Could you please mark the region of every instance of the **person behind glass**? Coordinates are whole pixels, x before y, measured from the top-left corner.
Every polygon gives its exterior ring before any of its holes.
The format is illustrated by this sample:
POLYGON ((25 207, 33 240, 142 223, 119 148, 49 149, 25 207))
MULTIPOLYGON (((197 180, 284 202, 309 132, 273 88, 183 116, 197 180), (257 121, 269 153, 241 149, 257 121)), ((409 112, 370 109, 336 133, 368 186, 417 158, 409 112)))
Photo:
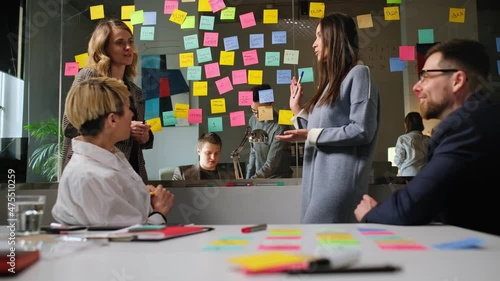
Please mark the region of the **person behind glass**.
POLYGON ((406 177, 414 177, 425 165, 427 161, 427 148, 429 141, 429 136, 423 134, 424 127, 421 115, 417 112, 411 112, 406 115, 404 120, 405 130, 405 134, 398 137, 395 149, 394 163, 399 169, 399 176, 406 177))
MULTIPOLYGON (((136 75, 137 55, 137 51, 135 47, 132 33, 128 26, 123 22, 117 19, 107 19, 99 22, 95 28, 88 45, 88 57, 87 66, 79 71, 74 80, 73 86, 92 77, 113 77, 123 81, 132 94, 131 98, 131 109, 134 113, 131 125, 131 133, 130 138, 120 141, 116 145, 125 155, 134 169, 142 178, 145 183, 148 179, 142 149, 150 149, 153 147, 154 137, 149 125, 143 123, 145 112, 145 103, 142 91, 131 79, 136 75)), ((65 115, 63 121, 64 138, 63 147, 63 171, 72 154, 71 139, 78 135, 76 128, 69 122, 65 115)))
POLYGON ((497 198, 486 191, 491 186, 492 180, 498 172, 498 166, 494 165, 500 157, 500 105, 489 97, 495 96, 494 89, 486 82, 490 69, 490 61, 485 47, 477 41, 465 39, 453 39, 436 44, 426 53, 426 60, 420 75, 420 79, 412 88, 420 102, 420 111, 424 119, 437 119, 441 120, 431 137, 428 149, 428 162, 420 172, 404 187, 394 192, 385 200, 379 203, 366 194, 354 212, 359 222, 405 225, 420 225, 438 221, 443 223, 485 232, 500 235, 500 225, 494 214, 498 212, 497 198))
POLYGON ((290 107, 294 114, 292 121, 297 129, 284 132, 278 139, 285 141, 305 140, 302 188, 302 223, 350 223, 356 221, 353 212, 362 195, 368 191, 369 177, 379 125, 379 96, 377 88, 371 78, 370 69, 359 61, 358 35, 355 23, 351 17, 342 13, 336 12, 322 18, 316 28, 316 38, 312 46, 318 62, 319 72, 319 85, 315 94, 305 105, 301 106, 303 94, 301 85, 297 83, 296 77, 292 78, 290 89, 290 107))
POLYGON ((250 143, 250 148, 249 161, 247 165, 246 174, 246 179, 263 178, 291 178, 293 173, 291 166, 291 157, 290 144, 286 142, 281 142, 275 139, 275 136, 282 134, 286 130, 293 129, 290 126, 278 124, 278 113, 273 110, 271 110, 273 120, 259 120, 259 106, 267 106, 272 108, 274 102, 259 103, 259 91, 272 89, 268 83, 252 87, 253 95, 253 102, 251 106, 252 115, 249 120, 248 124, 252 130, 260 129, 265 131, 269 137, 268 142, 250 143))
POLYGON ((208 179, 213 180, 233 179, 234 177, 226 170, 218 166, 218 164, 220 157, 222 145, 222 141, 219 135, 212 132, 202 134, 198 139, 197 152, 199 156, 199 162, 192 165, 179 166, 175 168, 172 180, 204 180, 208 179))
POLYGON ((85 80, 71 88, 65 102, 65 112, 68 119, 79 132, 79 136, 72 138, 73 154, 61 176, 58 188, 57 200, 52 210, 52 215, 56 221, 70 225, 99 226, 127 226, 146 223, 153 224, 166 224, 166 217, 174 204, 174 196, 161 185, 155 187, 151 185, 145 185, 142 179, 133 169, 121 150, 116 147, 115 143, 128 139, 132 130, 130 124, 134 114, 131 110, 130 93, 124 83, 120 80, 107 77, 98 77, 85 80))

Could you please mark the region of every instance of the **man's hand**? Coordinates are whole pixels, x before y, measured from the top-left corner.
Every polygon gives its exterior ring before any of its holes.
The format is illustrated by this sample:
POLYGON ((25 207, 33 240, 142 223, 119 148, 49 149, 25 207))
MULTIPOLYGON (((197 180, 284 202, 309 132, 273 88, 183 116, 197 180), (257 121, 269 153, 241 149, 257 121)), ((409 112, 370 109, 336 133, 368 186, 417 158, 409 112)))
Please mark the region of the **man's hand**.
POLYGON ((369 211, 377 205, 377 201, 368 195, 365 194, 360 202, 354 212, 357 220, 359 223, 369 211))
POLYGON ((141 121, 132 121, 131 124, 131 135, 135 140, 141 144, 143 144, 147 143, 149 139, 149 135, 150 125, 146 124, 145 124, 141 121))

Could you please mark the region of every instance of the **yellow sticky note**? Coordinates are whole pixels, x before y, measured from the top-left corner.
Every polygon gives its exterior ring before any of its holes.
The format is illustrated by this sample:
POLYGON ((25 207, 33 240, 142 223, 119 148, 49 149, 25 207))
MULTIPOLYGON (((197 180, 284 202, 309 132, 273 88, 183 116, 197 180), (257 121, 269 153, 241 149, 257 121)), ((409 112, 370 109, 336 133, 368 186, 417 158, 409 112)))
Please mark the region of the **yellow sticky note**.
POLYGON ((187 67, 194 66, 194 55, 191 51, 190 53, 180 53, 179 56, 179 61, 180 67, 187 67))
POLYGON ((177 118, 188 118, 189 106, 189 104, 186 104, 176 103, 174 107, 174 111, 173 116, 177 118))
POLYGON ((278 124, 285 125, 293 125, 292 121, 291 120, 293 116, 293 111, 289 110, 279 110, 278 119, 278 124))
POLYGON ((220 53, 220 57, 219 64, 222 65, 234 66, 234 62, 235 52, 234 51, 221 51, 220 53))
POLYGON ((258 109, 258 120, 261 121, 273 120, 274 119, 273 112, 273 107, 270 105, 266 106, 259 106, 258 109))
POLYGON ((208 82, 206 81, 194 81, 193 84, 193 96, 207 96, 208 94, 208 82))
POLYGON ((123 21, 130 29, 133 35, 134 30, 134 26, 132 25, 131 21, 123 21))
POLYGON ((215 99, 211 99, 210 101, 211 107, 211 112, 212 114, 221 113, 225 113, 226 111, 225 98, 219 98, 215 99))
POLYGON ((91 6, 90 9, 90 16, 91 20, 100 19, 104 18, 104 5, 97 5, 95 6, 91 6))
POLYGON ((263 12, 263 23, 266 24, 277 24, 278 22, 278 9, 264 9, 263 12))
POLYGON ((87 63, 88 55, 88 53, 83 53, 75 56, 75 61, 78 63, 79 69, 86 67, 87 63))
POLYGON ((325 13, 325 5, 324 3, 316 2, 310 2, 309 12, 309 16, 313 18, 323 18, 325 13))
POLYGON ((180 28, 183 29, 194 29, 195 27, 195 16, 186 16, 186 17, 183 23, 182 23, 180 28))
POLYGON ((135 11, 135 5, 125 5, 121 7, 121 18, 122 20, 126 19, 130 19, 130 17, 131 13, 135 11))
POLYGON ((247 245, 251 242, 248 240, 215 240, 210 243, 210 245, 211 245, 230 246, 231 245, 247 245))
POLYGON ((465 21, 465 8, 450 8, 449 17, 449 22, 462 23, 466 22, 465 21))
POLYGON ((266 269, 296 264, 306 262, 308 258, 305 256, 287 253, 281 252, 267 252, 265 253, 260 253, 247 255, 238 257, 234 257, 229 259, 230 262, 238 265, 250 271, 261 271, 266 269))
POLYGON ((388 21, 389 20, 400 20, 399 7, 397 6, 393 6, 389 7, 384 7, 384 19, 388 21))
POLYGON ((172 13, 169 19, 169 21, 171 21, 180 25, 182 25, 185 20, 187 16, 187 12, 177 9, 175 9, 172 13))
POLYGON ((220 20, 233 20, 235 19, 236 9, 235 7, 227 7, 221 10, 220 20))
POLYGON ((198 5, 198 12, 212 12, 211 5, 210 7, 209 0, 199 0, 198 5))
POLYGON ((359 15, 356 17, 358 26, 358 28, 362 29, 363 28, 369 28, 373 27, 373 20, 371 14, 365 14, 363 15, 359 15))
POLYGON ((146 123, 151 126, 151 130, 153 133, 157 132, 162 131, 162 126, 160 117, 157 117, 152 119, 146 120, 146 123))
POLYGON ((261 85, 263 80, 263 71, 261 70, 248 70, 248 84, 251 85, 261 85))

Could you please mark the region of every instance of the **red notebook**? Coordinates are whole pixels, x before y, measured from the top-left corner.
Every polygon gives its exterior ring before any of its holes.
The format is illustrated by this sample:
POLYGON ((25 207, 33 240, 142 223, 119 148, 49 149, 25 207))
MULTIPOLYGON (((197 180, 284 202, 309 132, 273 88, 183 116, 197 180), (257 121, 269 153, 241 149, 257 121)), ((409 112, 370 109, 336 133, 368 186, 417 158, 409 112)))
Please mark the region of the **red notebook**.
POLYGON ((132 241, 158 241, 176 238, 195 234, 207 232, 214 229, 210 227, 192 226, 168 226, 162 229, 132 232, 129 233, 133 233, 135 237, 132 241))
POLYGON ((40 257, 40 251, 23 251, 19 250, 15 251, 15 257, 9 257, 10 252, 1 250, 0 253, 0 275, 2 276, 15 275, 31 265, 38 261, 40 257))

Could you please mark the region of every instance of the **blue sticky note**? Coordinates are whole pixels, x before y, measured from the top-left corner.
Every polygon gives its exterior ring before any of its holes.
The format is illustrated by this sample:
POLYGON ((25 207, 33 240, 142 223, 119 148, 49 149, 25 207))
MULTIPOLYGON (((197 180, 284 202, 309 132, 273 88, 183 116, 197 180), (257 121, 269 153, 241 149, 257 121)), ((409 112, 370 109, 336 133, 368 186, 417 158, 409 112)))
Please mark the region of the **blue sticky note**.
POLYGON ((159 98, 155 98, 147 100, 146 99, 145 108, 145 120, 147 120, 159 117, 160 116, 160 112, 159 107, 160 109, 159 102, 159 98))
POLYGON ((261 90, 257 93, 259 93, 259 102, 261 103, 265 103, 274 102, 274 97, 273 90, 271 89, 264 89, 266 90, 261 90))
POLYGON ((199 46, 198 34, 191 34, 193 35, 188 35, 183 37, 185 50, 197 49, 199 46))
POLYGON ((361 227, 356 229, 358 229, 358 231, 363 232, 385 232, 389 230, 382 228, 367 228, 361 227))
POLYGON ((499 76, 500 74, 500 60, 497 60, 497 69, 499 76))
POLYGON ((208 131, 209 132, 219 132, 223 131, 223 128, 222 117, 213 117, 207 119, 208 131))
POLYGON ((481 248, 484 243, 484 241, 478 238, 473 237, 460 240, 443 243, 434 245, 433 247, 434 247, 441 250, 449 250, 464 249, 468 249, 481 248))
POLYGON ((140 36, 140 40, 147 41, 153 41, 154 39, 155 31, 155 27, 153 26, 142 26, 141 29, 140 36))
POLYGON ((211 47, 205 47, 205 48, 197 49, 196 51, 198 63, 203 63, 212 61, 211 47))
POLYGON ((211 16, 201 16, 200 18, 199 29, 202 30, 212 30, 214 29, 214 25, 215 17, 211 16))
POLYGON ((160 69, 160 62, 161 60, 160 55, 145 55, 141 56, 141 67, 144 68, 160 69))
POLYGON ((187 80, 194 80, 196 81, 201 80, 201 66, 192 66, 187 68, 187 80))
POLYGON ((497 37, 496 40, 496 46, 497 52, 500 52, 500 37, 497 37))
POLYGON ((251 49, 260 48, 264 48, 264 34, 250 34, 249 37, 250 45, 249 43, 249 48, 251 49))
POLYGON ((277 70, 277 84, 290 84, 291 82, 291 70, 277 70))
POLYGON ((298 71, 297 77, 300 77, 300 73, 304 72, 303 76, 301 80, 301 83, 314 82, 314 78, 313 69, 312 67, 309 67, 305 68, 299 68, 298 71))
POLYGON ((272 34, 272 44, 286 44, 287 38, 286 31, 273 31, 272 34))
POLYGON ((406 68, 406 62, 399 59, 399 57, 392 57, 389 59, 390 67, 390 71, 393 72, 404 71, 406 68))
POLYGON ((157 12, 144 12, 144 20, 143 25, 156 25, 157 12))
POLYGON ((166 111, 162 113, 163 121, 163 126, 175 126, 177 123, 177 118, 174 117, 174 112, 172 111, 166 111))
POLYGON ((236 251, 243 250, 245 247, 241 245, 209 245, 202 248, 202 251, 236 251))
POLYGON ((280 52, 266 52, 265 55, 265 66, 279 66, 280 64, 280 52))
POLYGON ((232 37, 227 37, 223 39, 224 43, 225 51, 239 50, 239 46, 238 37, 236 36, 230 36, 232 37))
POLYGON ((419 29, 418 32, 418 42, 421 44, 427 44, 434 43, 434 30, 432 29, 419 29))

